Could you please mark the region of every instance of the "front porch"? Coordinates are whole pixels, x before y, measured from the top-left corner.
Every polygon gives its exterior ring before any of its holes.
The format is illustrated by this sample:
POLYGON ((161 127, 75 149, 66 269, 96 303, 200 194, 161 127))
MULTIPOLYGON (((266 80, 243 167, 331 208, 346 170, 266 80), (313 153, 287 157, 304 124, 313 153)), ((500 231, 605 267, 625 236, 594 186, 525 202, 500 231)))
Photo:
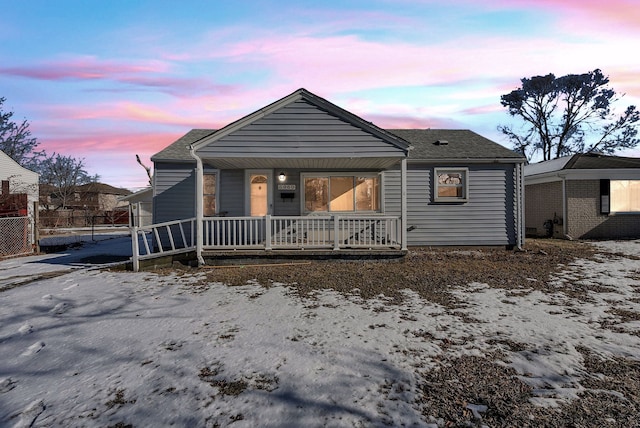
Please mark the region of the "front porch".
POLYGON ((194 218, 132 228, 132 254, 133 269, 137 271, 140 265, 140 261, 195 251, 208 258, 219 256, 228 257, 230 252, 236 253, 240 251, 248 257, 277 252, 282 256, 293 256, 304 252, 307 256, 326 257, 332 253, 337 255, 398 254, 402 251, 402 222, 399 217, 379 215, 349 215, 274 216, 268 215, 261 217, 204 217, 201 224, 194 218))

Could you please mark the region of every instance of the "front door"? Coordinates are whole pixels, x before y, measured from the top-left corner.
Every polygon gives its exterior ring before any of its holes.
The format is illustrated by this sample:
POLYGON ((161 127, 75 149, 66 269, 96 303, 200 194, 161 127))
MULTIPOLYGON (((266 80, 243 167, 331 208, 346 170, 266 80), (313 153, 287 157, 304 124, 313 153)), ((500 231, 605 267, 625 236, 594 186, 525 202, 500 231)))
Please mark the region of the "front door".
POLYGON ((270 170, 247 170, 246 182, 248 186, 246 193, 248 195, 247 214, 253 217, 261 217, 268 214, 272 214, 273 202, 272 190, 273 186, 273 172, 270 170))

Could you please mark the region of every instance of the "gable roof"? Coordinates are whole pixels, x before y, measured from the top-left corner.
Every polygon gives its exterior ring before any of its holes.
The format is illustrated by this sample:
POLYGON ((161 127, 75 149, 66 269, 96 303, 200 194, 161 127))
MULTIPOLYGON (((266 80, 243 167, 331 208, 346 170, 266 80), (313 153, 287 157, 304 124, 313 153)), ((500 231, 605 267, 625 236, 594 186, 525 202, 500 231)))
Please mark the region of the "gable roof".
POLYGON ((524 162, 525 158, 521 155, 470 130, 419 129, 393 129, 389 131, 410 142, 412 147, 409 153, 409 160, 417 161, 446 160, 494 160, 498 159, 524 162))
POLYGON ((194 129, 151 157, 151 161, 182 162, 195 162, 190 153, 190 146, 197 150, 217 141, 224 142, 226 136, 249 126, 275 111, 280 110, 301 100, 310 104, 369 134, 374 136, 407 154, 409 160, 420 161, 438 160, 443 161, 461 161, 459 160, 525 162, 525 158, 519 154, 469 130, 398 129, 390 130, 383 129, 302 88, 220 129, 194 129), (438 144, 446 140, 447 144, 438 144))
POLYGON ((224 137, 259 120, 272 113, 296 102, 302 100, 341 119, 347 123, 388 143, 406 152, 409 148, 409 144, 401 138, 385 130, 334 104, 323 98, 318 96, 303 88, 300 88, 292 93, 228 125, 201 139, 193 144, 194 149, 197 150, 204 146, 224 137))
POLYGON ((130 195, 132 192, 127 189, 119 188, 103 183, 97 182, 93 182, 77 186, 75 190, 78 192, 91 193, 109 194, 116 195, 130 195))

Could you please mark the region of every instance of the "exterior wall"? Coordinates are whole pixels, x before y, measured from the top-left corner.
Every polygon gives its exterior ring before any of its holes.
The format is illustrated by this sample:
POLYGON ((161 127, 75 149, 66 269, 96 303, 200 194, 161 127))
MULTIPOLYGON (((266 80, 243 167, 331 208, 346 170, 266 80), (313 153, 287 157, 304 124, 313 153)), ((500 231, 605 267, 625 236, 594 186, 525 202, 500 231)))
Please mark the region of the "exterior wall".
POLYGON ((310 104, 303 100, 299 100, 276 111, 224 137, 209 145, 198 150, 198 155, 204 158, 229 157, 246 158, 340 158, 349 159, 349 151, 357 157, 404 157, 403 151, 317 107, 310 104))
POLYGON ((275 190, 274 191, 274 215, 281 216, 297 216, 301 215, 301 201, 303 189, 300 179, 301 170, 282 169, 274 171, 275 190), (282 184, 295 186, 295 190, 278 190, 278 185, 281 184, 278 180, 278 174, 281 172, 285 172, 286 176, 286 181, 282 184), (294 199, 285 199, 280 196, 284 193, 294 194, 294 199))
POLYGON ((553 232, 556 236, 563 234, 562 218, 563 214, 562 185, 561 181, 552 182, 525 186, 525 226, 528 234, 536 236, 547 236, 547 231, 544 226, 546 221, 551 220, 553 227, 553 232), (555 223, 552 220, 557 219, 555 223))
POLYGON ((153 199, 153 223, 158 223, 175 220, 195 217, 195 193, 196 189, 195 182, 195 164, 181 163, 172 163, 156 162, 154 170, 154 185, 155 193, 153 199))
POLYGON ((0 180, 8 180, 10 183, 10 193, 26 193, 28 196, 28 207, 29 215, 33 217, 33 203, 39 201, 39 175, 21 166, 5 153, 0 151, 0 180))
MULTIPOLYGON (((465 203, 435 203, 433 195, 433 168, 450 165, 428 164, 421 165, 409 164, 407 174, 407 225, 409 230, 407 234, 408 244, 413 246, 432 245, 442 246, 489 245, 516 245, 515 220, 514 179, 515 165, 470 165, 458 164, 454 167, 467 167, 469 171, 469 200, 465 203)), ((393 170, 384 172, 383 194, 385 214, 392 215, 400 215, 400 170, 393 170)))
POLYGON ((567 206, 569 217, 567 224, 567 234, 573 238, 594 239, 640 238, 640 214, 600 214, 600 180, 567 180, 567 206))
POLYGON ((218 192, 219 190, 218 201, 219 205, 218 210, 220 214, 233 217, 245 215, 245 210, 244 203, 245 197, 244 170, 221 170, 219 174, 219 181, 218 192))

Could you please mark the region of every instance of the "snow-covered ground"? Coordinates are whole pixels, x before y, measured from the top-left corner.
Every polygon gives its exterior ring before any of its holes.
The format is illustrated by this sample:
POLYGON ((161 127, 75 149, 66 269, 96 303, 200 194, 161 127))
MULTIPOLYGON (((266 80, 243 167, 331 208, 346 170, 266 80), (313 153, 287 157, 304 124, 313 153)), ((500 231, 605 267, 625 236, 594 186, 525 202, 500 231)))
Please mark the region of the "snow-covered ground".
MULTIPOLYGON (((566 294, 516 293, 476 283, 456 292, 466 305, 452 313, 408 291, 404 305, 390 305, 383 299, 364 301, 356 294, 347 297, 329 290, 318 293, 314 299, 301 298, 284 285, 265 288, 256 283, 234 287, 204 282, 204 274, 182 270, 167 274, 121 272, 103 269, 85 261, 98 254, 129 255, 128 238, 120 237, 62 253, 0 261, 0 305, 0 426, 226 426, 243 427, 266 426, 437 426, 436 421, 427 419, 415 398, 419 370, 428 370, 443 353, 450 355, 483 355, 499 341, 527 344, 537 352, 511 350, 508 363, 537 391, 535 400, 541 405, 553 405, 559 400, 569 400, 579 392, 584 369, 578 347, 586 347, 598 355, 640 358, 639 322, 618 323, 616 331, 602 327, 603 321, 616 319, 611 306, 640 313, 640 260, 615 256, 604 262, 581 260, 556 277, 558 285, 577 280, 613 286, 610 292, 594 293, 587 300, 573 300, 566 294)), ((598 243, 603 251, 640 255, 640 241, 598 243)), ((484 406, 469 402, 468 406, 480 416, 484 406)))

